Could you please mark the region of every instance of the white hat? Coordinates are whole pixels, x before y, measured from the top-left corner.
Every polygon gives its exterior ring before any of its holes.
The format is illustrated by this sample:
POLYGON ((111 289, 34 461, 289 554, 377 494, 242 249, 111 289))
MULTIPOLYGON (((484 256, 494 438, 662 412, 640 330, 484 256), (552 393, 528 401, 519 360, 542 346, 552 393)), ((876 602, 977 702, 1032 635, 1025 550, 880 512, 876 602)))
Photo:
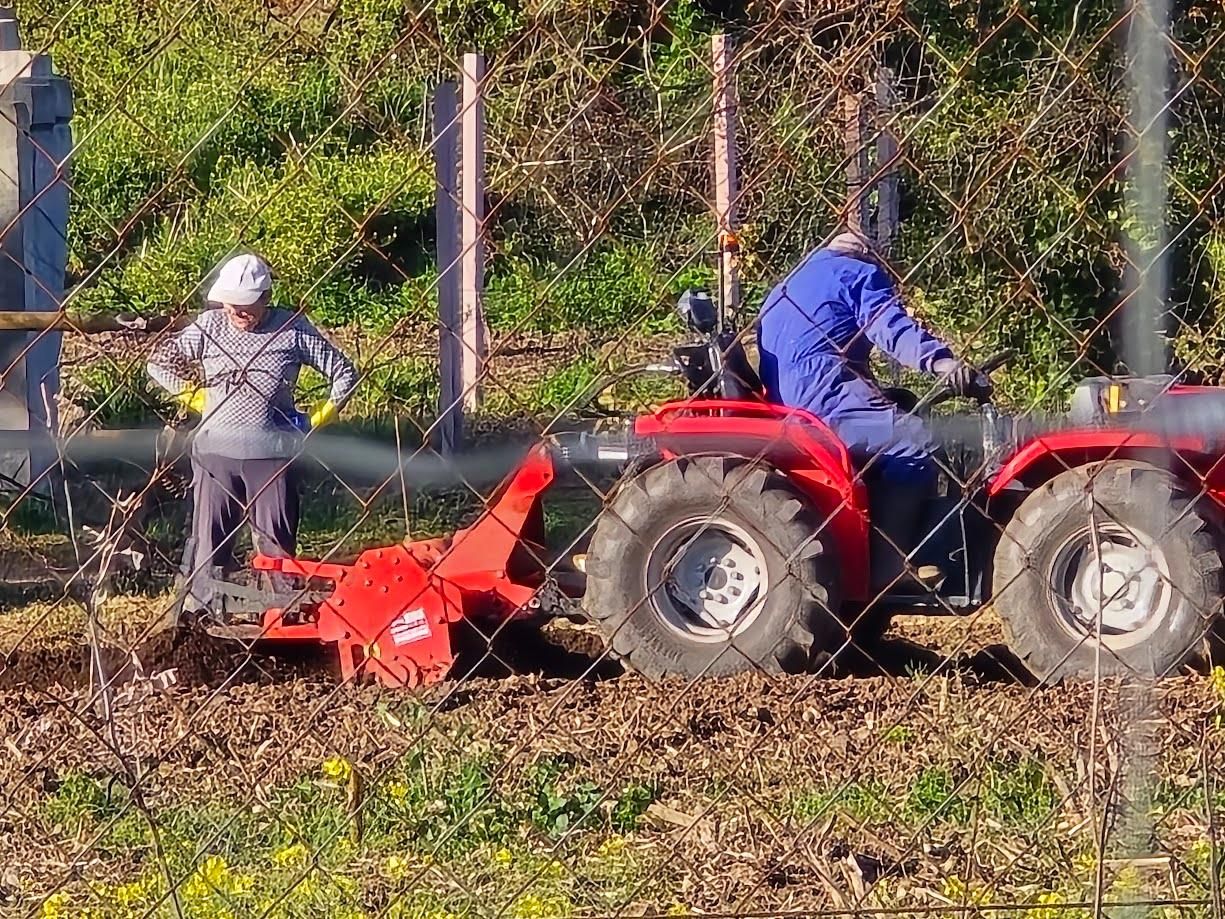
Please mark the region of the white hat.
POLYGON ((207 295, 208 301, 238 306, 249 306, 258 301, 271 288, 271 272, 266 262, 255 254, 243 254, 231 258, 221 265, 207 295))
POLYGON ((849 231, 838 234, 827 244, 826 248, 838 254, 857 256, 863 256, 871 253, 871 247, 863 236, 853 231, 849 231))

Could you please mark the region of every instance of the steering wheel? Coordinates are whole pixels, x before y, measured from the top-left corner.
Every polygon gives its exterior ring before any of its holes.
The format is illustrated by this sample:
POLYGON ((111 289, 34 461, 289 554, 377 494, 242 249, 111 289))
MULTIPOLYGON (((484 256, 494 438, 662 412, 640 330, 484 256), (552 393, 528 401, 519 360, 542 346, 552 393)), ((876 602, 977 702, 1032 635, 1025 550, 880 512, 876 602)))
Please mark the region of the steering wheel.
MULTIPOLYGON (((955 396, 955 394, 947 384, 941 384, 932 390, 920 399, 912 411, 917 414, 955 396)), ((1017 352, 1010 349, 996 353, 981 363, 977 369, 980 378, 985 378, 1015 357, 1017 352)), ((981 401, 986 401, 988 392, 984 386, 980 393, 970 394, 981 401)))

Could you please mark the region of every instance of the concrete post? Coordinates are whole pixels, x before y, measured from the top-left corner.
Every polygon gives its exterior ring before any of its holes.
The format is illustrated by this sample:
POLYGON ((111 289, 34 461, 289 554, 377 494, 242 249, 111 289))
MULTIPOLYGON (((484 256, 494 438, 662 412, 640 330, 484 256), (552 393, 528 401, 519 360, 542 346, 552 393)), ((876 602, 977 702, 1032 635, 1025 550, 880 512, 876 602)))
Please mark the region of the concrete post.
MULTIPOLYGON (((71 151, 72 96, 68 81, 53 74, 49 57, 22 50, 16 18, 9 8, 0 7, 0 312, 61 311, 65 284, 68 202, 67 161, 71 151)), ((51 330, 40 332, 0 332, 0 430, 42 432, 56 428, 55 406, 59 388, 60 332, 51 330)), ((0 451, 0 472, 25 484, 42 480, 55 457, 49 442, 45 448, 0 451)))
POLYGON ((484 55, 477 53, 464 53, 461 87, 461 247, 460 266, 461 282, 462 360, 461 381, 466 409, 471 412, 480 409, 487 353, 487 331, 484 313, 485 242, 486 221, 485 208, 485 143, 484 84, 486 71, 484 55))

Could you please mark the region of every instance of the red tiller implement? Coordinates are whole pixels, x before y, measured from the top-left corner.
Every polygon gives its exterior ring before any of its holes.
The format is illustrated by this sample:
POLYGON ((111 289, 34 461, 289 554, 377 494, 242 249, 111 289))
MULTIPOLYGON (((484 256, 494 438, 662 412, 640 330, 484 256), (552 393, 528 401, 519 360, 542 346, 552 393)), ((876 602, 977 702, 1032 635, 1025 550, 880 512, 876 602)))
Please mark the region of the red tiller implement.
POLYGON ((260 640, 317 641, 337 646, 342 678, 372 677, 390 686, 415 686, 439 681, 447 675, 454 660, 452 628, 464 620, 495 629, 506 620, 535 612, 543 581, 539 537, 543 528, 541 497, 554 479, 554 463, 546 446, 535 447, 489 502, 488 508, 474 524, 446 539, 425 540, 366 550, 350 565, 257 555, 252 564, 256 570, 330 581, 335 586, 327 597, 305 604, 290 614, 277 607, 264 611, 260 640))

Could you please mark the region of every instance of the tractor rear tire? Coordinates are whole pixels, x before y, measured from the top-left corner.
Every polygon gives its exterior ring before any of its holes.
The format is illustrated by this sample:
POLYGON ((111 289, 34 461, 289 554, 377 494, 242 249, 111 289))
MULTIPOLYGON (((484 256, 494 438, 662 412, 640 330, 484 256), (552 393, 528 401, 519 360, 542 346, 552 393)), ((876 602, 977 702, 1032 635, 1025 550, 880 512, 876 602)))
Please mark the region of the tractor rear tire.
POLYGON ((999 539, 994 562, 993 593, 1009 647, 1039 680, 1090 679, 1095 675, 1158 678, 1178 668, 1203 647, 1221 608, 1222 562, 1217 542, 1220 531, 1217 512, 1190 493, 1173 474, 1144 463, 1119 460, 1075 468, 1057 476, 1024 499, 999 539))
POLYGON ((817 653, 837 649, 847 636, 836 615, 842 598, 832 546, 819 536, 820 518, 781 475, 760 464, 732 458, 700 457, 666 461, 624 482, 598 520, 586 558, 587 588, 583 606, 618 659, 649 678, 723 676, 754 670, 771 674, 806 671, 817 653))

